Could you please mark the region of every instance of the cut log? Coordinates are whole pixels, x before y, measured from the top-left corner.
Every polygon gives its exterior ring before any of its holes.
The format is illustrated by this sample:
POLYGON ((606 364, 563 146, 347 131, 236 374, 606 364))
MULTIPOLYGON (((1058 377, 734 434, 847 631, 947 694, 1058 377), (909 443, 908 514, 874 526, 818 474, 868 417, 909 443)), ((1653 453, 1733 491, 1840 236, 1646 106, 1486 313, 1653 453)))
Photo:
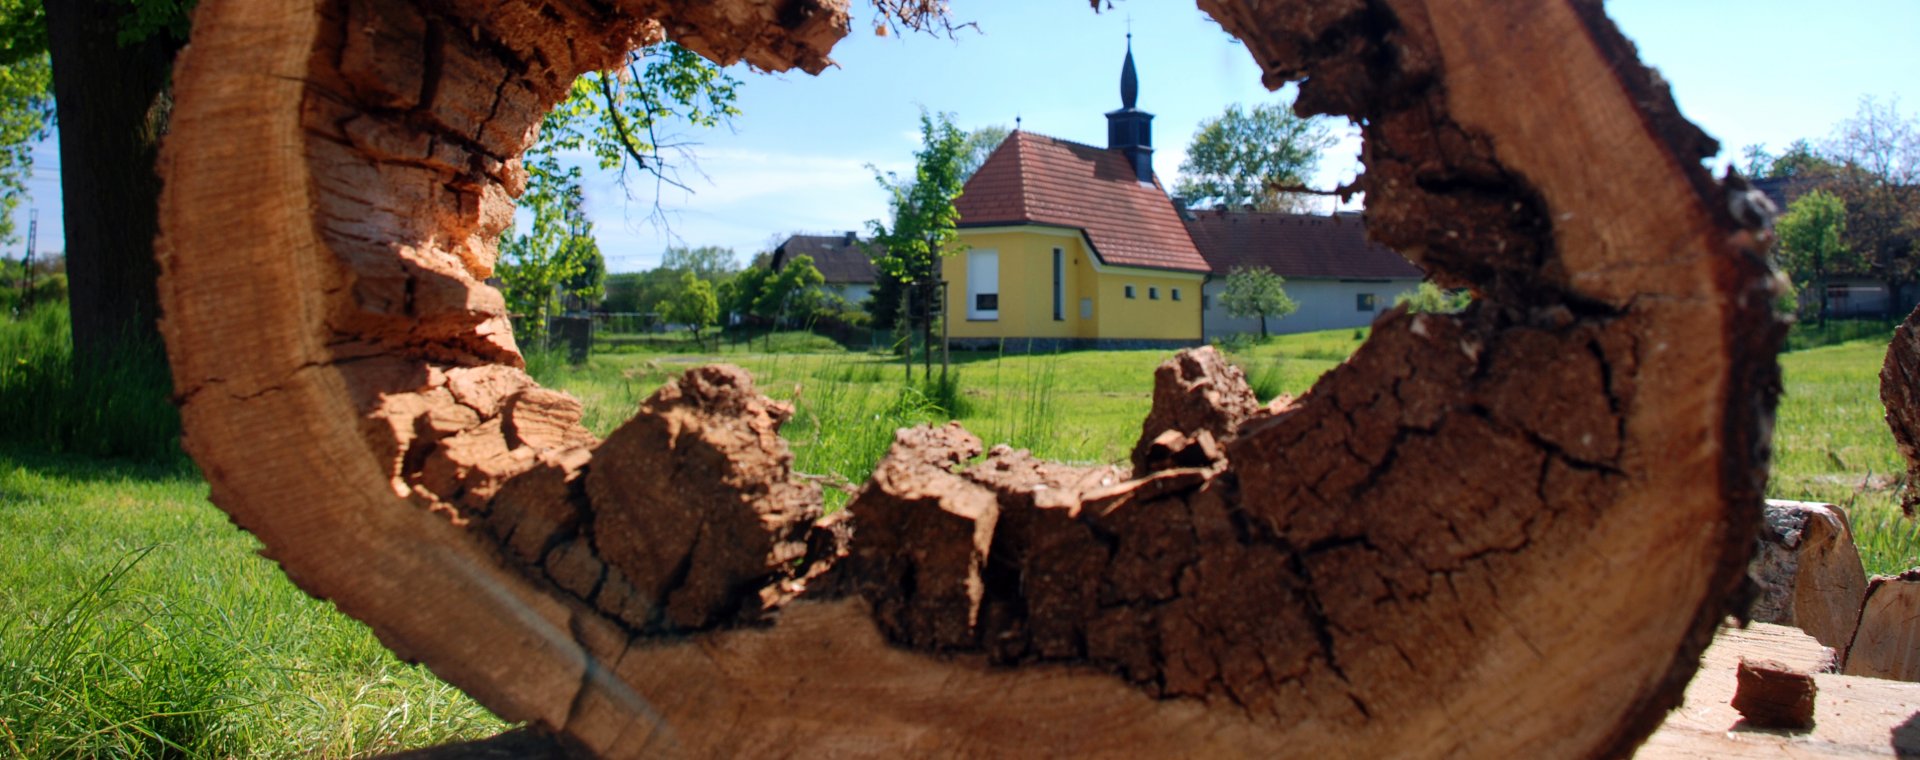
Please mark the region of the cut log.
POLYGON ((1908 466, 1902 490, 1902 509, 1909 518, 1914 517, 1916 505, 1920 505, 1920 446, 1920 306, 1895 329, 1880 375, 1880 394, 1886 411, 1885 415, 1898 449, 1908 466))
POLYGON ((1836 649, 1842 657, 1853 638, 1868 582, 1844 511, 1832 504, 1767 499, 1757 553, 1749 570, 1758 590, 1750 614, 1756 621, 1798 626, 1826 646, 1836 649))
POLYGON ((906 432, 844 518, 812 522, 817 498, 777 435, 786 413, 735 370, 692 371, 601 444, 578 428, 579 407, 524 375, 498 293, 484 284, 525 174, 518 157, 573 78, 667 35, 718 61, 818 71, 849 21, 837 0, 622 0, 613 3, 362 0, 202 0, 175 78, 177 103, 162 161, 163 318, 189 448, 223 507, 302 588, 368 624, 399 657, 420 661, 494 711, 598 756, 929 755, 1586 756, 1627 754, 1676 703, 1717 623, 1734 610, 1754 544, 1778 374, 1771 273, 1700 160, 1714 152, 1593 2, 1201 2, 1256 57, 1270 87, 1302 78, 1301 106, 1362 123, 1370 232, 1447 282, 1472 285, 1482 297, 1464 315, 1386 315, 1357 354, 1290 405, 1263 410, 1189 397, 1234 386, 1199 354, 1179 357, 1151 412, 1179 434, 1148 429, 1140 474, 1061 466, 984 445, 956 427, 906 432))
POLYGON ((1843 672, 1852 675, 1920 682, 1920 568, 1895 576, 1876 576, 1869 584, 1857 631, 1844 663, 1843 672))
POLYGON ((1700 671, 1687 690, 1685 701, 1634 756, 1642 760, 1673 760, 1729 759, 1908 757, 1920 756, 1920 722, 1913 717, 1920 705, 1920 685, 1829 673, 1832 652, 1798 629, 1768 624, 1754 624, 1748 628, 1725 627, 1701 659, 1700 671), (1775 660, 1792 669, 1813 674, 1815 724, 1809 732, 1766 729, 1746 723, 1732 704, 1738 689, 1737 663, 1744 659, 1775 660))

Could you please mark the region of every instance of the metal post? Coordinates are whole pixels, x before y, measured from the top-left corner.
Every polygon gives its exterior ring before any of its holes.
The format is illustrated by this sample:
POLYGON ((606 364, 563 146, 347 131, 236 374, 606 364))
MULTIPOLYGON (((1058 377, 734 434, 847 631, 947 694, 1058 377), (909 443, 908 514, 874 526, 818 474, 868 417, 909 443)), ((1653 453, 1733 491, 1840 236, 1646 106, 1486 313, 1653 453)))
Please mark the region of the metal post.
POLYGON ((30 219, 28 235, 23 261, 21 313, 25 313, 31 308, 33 299, 34 274, 33 269, 36 243, 37 239, 37 209, 30 209, 30 219))
POLYGON ((948 282, 942 279, 939 283, 940 299, 940 314, 942 318, 942 384, 947 383, 950 360, 950 332, 948 300, 948 282))

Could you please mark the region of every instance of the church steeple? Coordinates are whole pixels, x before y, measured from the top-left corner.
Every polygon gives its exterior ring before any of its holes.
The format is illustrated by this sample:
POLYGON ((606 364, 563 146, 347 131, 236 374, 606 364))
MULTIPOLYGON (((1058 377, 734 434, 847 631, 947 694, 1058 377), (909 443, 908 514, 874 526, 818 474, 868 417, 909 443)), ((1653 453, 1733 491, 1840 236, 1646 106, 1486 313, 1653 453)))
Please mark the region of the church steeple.
POLYGON ((1119 151, 1126 155, 1140 182, 1149 183, 1153 181, 1152 165, 1151 122, 1153 115, 1137 109, 1138 82, 1131 50, 1131 33, 1127 37, 1127 49, 1123 62, 1120 84, 1121 88, 1122 108, 1106 114, 1109 124, 1109 149, 1119 151))

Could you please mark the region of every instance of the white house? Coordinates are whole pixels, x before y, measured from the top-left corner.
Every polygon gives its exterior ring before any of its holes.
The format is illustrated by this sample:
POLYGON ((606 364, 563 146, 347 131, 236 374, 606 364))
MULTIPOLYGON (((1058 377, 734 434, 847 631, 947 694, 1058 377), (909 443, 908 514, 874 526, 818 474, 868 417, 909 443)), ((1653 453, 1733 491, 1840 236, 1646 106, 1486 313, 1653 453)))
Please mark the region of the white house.
POLYGON ((876 283, 876 272, 871 258, 885 251, 875 251, 872 244, 859 238, 856 233, 850 231, 840 235, 793 235, 775 249, 770 262, 771 268, 777 271, 791 258, 802 255, 811 257, 816 268, 821 272, 824 282, 820 289, 838 295, 855 307, 868 298, 876 283))
POLYGON ((1393 307, 1396 296, 1416 289, 1425 275, 1397 252, 1367 240, 1359 214, 1325 215, 1213 210, 1187 211, 1187 231, 1212 270, 1203 291, 1203 333, 1209 339, 1240 333, 1260 333, 1258 318, 1231 316, 1219 302, 1232 269, 1266 267, 1285 279, 1284 291, 1300 306, 1296 312, 1281 319, 1268 319, 1268 329, 1274 335, 1367 326, 1382 312, 1393 307))

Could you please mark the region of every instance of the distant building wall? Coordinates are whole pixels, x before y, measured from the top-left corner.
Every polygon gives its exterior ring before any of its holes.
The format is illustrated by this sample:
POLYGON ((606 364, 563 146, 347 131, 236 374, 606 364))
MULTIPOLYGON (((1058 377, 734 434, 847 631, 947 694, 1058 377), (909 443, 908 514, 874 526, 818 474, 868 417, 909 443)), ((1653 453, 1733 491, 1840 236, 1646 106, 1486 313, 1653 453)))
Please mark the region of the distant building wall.
POLYGON ((871 295, 875 285, 868 283, 827 283, 822 286, 823 290, 833 293, 846 300, 849 304, 857 307, 871 295))
MULTIPOLYGON (((1283 318, 1266 320, 1268 331, 1273 334, 1286 334, 1369 326, 1378 315, 1392 307, 1397 296, 1418 289, 1420 279, 1405 279, 1360 281, 1342 280, 1288 280, 1283 289, 1300 306, 1296 312, 1283 318), (1370 303, 1371 308, 1360 308, 1370 303)), ((1217 276, 1205 285, 1204 333, 1207 340, 1239 333, 1258 335, 1260 330, 1259 318, 1231 316, 1221 304, 1220 297, 1225 290, 1225 277, 1217 276)))

